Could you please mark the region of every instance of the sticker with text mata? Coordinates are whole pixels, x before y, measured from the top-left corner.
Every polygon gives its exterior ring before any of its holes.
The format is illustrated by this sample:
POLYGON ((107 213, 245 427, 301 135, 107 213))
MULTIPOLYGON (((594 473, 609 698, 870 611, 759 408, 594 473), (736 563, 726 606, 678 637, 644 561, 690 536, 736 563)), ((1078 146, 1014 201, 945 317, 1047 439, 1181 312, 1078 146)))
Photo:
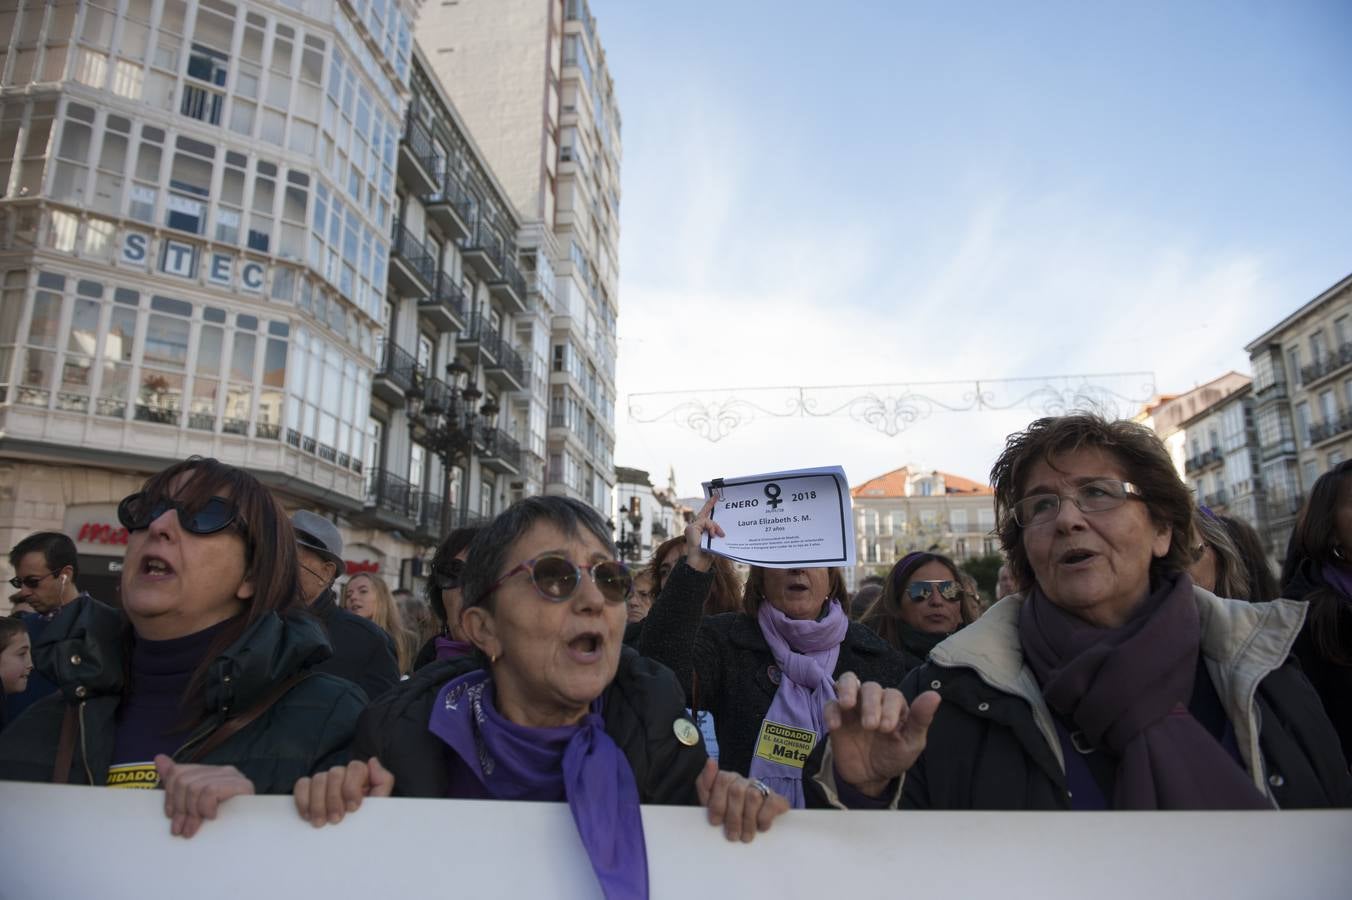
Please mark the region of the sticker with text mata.
POLYGON ((788 726, 765 719, 763 723, 757 743, 756 755, 765 760, 791 767, 801 769, 809 757, 817 741, 816 731, 788 726))
POLYGON ((109 768, 106 785, 111 788, 130 789, 156 789, 159 785, 159 775, 153 762, 141 762, 113 766, 109 768))

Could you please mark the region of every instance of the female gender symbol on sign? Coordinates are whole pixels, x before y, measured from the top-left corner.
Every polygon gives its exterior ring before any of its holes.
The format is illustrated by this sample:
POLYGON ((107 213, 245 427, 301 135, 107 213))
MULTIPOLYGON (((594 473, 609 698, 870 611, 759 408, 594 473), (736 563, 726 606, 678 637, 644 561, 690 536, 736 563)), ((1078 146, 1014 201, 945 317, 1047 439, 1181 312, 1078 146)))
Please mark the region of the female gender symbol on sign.
POLYGON ((767 505, 770 509, 775 510, 784 502, 780 497, 782 490, 778 484, 771 483, 764 486, 764 492, 768 500, 767 505))

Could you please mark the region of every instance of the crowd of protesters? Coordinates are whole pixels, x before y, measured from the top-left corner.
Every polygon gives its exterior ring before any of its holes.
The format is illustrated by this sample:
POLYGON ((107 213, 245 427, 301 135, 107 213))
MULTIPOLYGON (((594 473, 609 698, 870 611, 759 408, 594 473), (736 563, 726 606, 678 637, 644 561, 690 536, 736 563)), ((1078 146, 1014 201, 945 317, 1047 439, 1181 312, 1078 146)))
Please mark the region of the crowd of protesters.
POLYGON ((749 840, 789 808, 1088 810, 1266 809, 1352 806, 1352 461, 1317 481, 1293 532, 1278 582, 1251 527, 1198 506, 1154 434, 1135 424, 1074 414, 1039 420, 1011 437, 991 473, 1004 566, 984 601, 971 575, 936 548, 909 554, 850 596, 840 568, 739 568, 707 549, 706 537, 722 535, 709 504, 635 573, 620 562, 604 520, 584 504, 553 496, 522 499, 486 525, 449 533, 432 558, 425 597, 395 590, 375 573, 343 578, 342 535, 332 521, 303 509, 291 515, 246 471, 197 457, 155 474, 117 510, 129 533, 119 609, 81 592, 75 544, 58 532, 30 535, 11 550, 14 617, 0 621, 0 779, 164 789, 172 833, 191 837, 233 795, 288 792, 305 820, 337 824, 369 795, 565 801, 600 884, 609 896, 646 896, 648 877, 639 803, 700 804, 732 840, 749 840))

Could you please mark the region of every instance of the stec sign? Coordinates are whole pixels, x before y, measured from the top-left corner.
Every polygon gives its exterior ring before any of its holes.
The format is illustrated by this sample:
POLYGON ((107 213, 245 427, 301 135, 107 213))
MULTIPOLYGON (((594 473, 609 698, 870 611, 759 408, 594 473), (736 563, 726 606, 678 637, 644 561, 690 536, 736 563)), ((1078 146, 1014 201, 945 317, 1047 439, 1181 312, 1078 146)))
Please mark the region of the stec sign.
MULTIPOLYGON (((263 291, 266 269, 265 264, 250 260, 238 260, 234 254, 213 251, 207 252, 196 244, 165 237, 160 240, 156 267, 159 272, 190 280, 198 280, 200 270, 205 268, 205 282, 215 286, 258 294, 263 291)), ((148 266, 151 255, 151 235, 127 230, 122 236, 119 259, 123 264, 145 270, 148 266)))

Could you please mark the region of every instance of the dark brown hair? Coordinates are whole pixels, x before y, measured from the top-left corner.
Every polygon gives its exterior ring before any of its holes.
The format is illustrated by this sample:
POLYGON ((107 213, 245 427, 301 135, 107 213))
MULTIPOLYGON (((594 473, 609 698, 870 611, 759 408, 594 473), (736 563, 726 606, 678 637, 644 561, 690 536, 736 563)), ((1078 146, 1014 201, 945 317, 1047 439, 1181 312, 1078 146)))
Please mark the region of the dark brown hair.
MULTIPOLYGON (((744 587, 742 607, 742 611, 754 619, 758 614, 760 605, 764 600, 764 588, 765 568, 752 565, 744 587)), ((848 594, 841 567, 829 567, 828 572, 828 595, 827 600, 834 599, 838 600, 844 608, 848 606, 848 594)))
MULTIPOLYGON (((928 563, 935 562, 947 568, 955 581, 963 584, 963 574, 952 559, 944 555, 930 552, 913 552, 904 557, 893 566, 884 583, 883 591, 859 620, 896 648, 901 649, 902 604, 905 598, 904 590, 916 571, 928 563)), ((968 604, 960 599, 961 618, 964 625, 971 624, 968 604)), ((964 594, 969 593, 964 585, 964 594)))
POLYGON ((1352 473, 1352 460, 1347 460, 1318 478, 1300 512, 1290 540, 1282 571, 1282 584, 1286 587, 1303 568, 1317 587, 1302 598, 1310 604, 1305 626, 1319 654, 1337 665, 1352 665, 1352 634, 1346 634, 1349 617, 1340 608, 1345 602, 1333 589, 1325 584, 1320 570, 1326 565, 1347 566, 1352 559, 1352 547, 1343 547, 1338 540, 1336 516, 1342 493, 1352 489, 1348 476, 1352 473))
POLYGON ((1262 539, 1256 530, 1245 521, 1234 516, 1223 515, 1217 517, 1227 531, 1248 573, 1249 594, 1248 599, 1254 602, 1268 602, 1279 597, 1279 588, 1268 560, 1266 548, 1262 539))
POLYGON ((1188 548, 1192 532, 1194 502, 1190 491, 1178 476, 1169 455, 1159 438, 1144 426, 1126 420, 1110 421, 1092 413, 1080 413, 1037 419, 1026 429, 1011 435, 990 473, 995 492, 998 533, 1014 579, 1020 585, 1031 586, 1036 580, 1022 543, 1023 528, 1016 522, 1011 510, 1024 494, 1029 471, 1040 461, 1053 465, 1058 455, 1096 448, 1113 458, 1123 470, 1124 478, 1139 488, 1153 524, 1169 526, 1172 540, 1165 556, 1152 559, 1150 566, 1151 582, 1173 577, 1187 570, 1191 560, 1188 548))
MULTIPOLYGON (((742 602, 742 586, 740 577, 734 564, 726 558, 711 554, 713 561, 711 568, 713 584, 703 607, 703 615, 708 616, 740 610, 742 602)), ((651 571, 657 596, 653 597, 656 604, 665 585, 659 574, 661 561, 674 547, 684 551, 685 541, 683 534, 664 541, 656 547, 647 566, 651 571)))
POLYGON ((1211 547, 1216 575, 1214 592, 1217 596, 1245 600, 1251 600, 1247 568, 1224 525, 1208 510, 1199 510, 1194 520, 1204 544, 1211 547))
POLYGON ((183 709, 198 723, 204 713, 202 696, 208 672, 215 660, 257 622, 273 613, 282 615, 305 610, 299 593, 298 564, 294 530, 284 510, 264 485, 250 473, 212 458, 193 457, 169 467, 147 479, 142 488, 149 502, 171 497, 188 509, 199 508, 214 496, 227 496, 238 511, 233 526, 245 544, 245 578, 254 582, 254 594, 245 604, 244 612, 223 625, 194 672, 184 696, 183 709), (174 491, 174 482, 184 475, 184 482, 174 491))

